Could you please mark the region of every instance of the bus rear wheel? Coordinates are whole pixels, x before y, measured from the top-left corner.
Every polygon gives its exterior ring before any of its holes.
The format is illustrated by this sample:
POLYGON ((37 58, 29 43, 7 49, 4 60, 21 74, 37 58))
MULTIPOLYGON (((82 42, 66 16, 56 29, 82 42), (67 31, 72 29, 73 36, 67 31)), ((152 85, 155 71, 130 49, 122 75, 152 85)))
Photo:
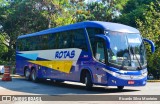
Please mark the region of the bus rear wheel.
POLYGON ((87 90, 91 90, 93 85, 90 73, 88 72, 86 72, 85 79, 85 89, 87 90))
POLYGON ((35 69, 32 69, 31 74, 31 80, 36 83, 37 81, 38 83, 37 73, 35 69))
POLYGON ((25 70, 25 79, 29 81, 30 79, 30 72, 28 68, 26 69, 25 70))
POLYGON ((117 86, 117 88, 119 91, 123 90, 124 86, 117 86))

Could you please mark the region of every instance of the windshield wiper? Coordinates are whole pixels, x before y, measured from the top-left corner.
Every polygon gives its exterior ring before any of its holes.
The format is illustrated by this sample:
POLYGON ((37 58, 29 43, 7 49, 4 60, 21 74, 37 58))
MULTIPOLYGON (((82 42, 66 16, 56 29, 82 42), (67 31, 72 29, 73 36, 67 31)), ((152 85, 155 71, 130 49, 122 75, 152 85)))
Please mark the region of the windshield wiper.
POLYGON ((142 70, 142 66, 139 60, 138 59, 137 55, 135 53, 135 48, 133 51, 133 47, 129 47, 131 51, 131 54, 132 52, 134 56, 135 56, 137 61, 139 65, 140 66, 136 68, 140 70, 141 68, 142 70))

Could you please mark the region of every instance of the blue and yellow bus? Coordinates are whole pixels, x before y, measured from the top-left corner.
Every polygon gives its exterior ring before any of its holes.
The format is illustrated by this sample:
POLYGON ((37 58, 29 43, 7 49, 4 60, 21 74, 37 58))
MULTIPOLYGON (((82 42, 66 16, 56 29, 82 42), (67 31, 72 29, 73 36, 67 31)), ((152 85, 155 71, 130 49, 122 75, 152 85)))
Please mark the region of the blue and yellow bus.
POLYGON ((121 24, 108 22, 96 21, 86 21, 65 26, 54 28, 49 29, 34 33, 30 34, 24 35, 19 36, 17 40, 16 57, 16 73, 23 76, 28 80, 33 80, 31 81, 36 82, 40 79, 48 79, 56 81, 71 81, 84 83, 87 90, 91 89, 93 85, 112 86, 117 86, 118 89, 122 90, 126 86, 142 86, 146 85, 147 77, 147 67, 146 52, 144 42, 150 43, 151 47, 151 51, 154 52, 155 48, 153 42, 147 39, 142 38, 139 31, 132 27, 121 24))

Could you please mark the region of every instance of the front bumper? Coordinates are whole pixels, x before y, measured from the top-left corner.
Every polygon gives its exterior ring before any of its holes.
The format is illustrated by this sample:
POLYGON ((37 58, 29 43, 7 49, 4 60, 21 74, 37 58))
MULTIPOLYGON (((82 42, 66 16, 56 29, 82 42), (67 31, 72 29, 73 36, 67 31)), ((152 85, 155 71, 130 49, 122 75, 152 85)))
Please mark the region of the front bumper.
POLYGON ((104 69, 105 73, 106 71, 107 81, 107 85, 110 86, 145 86, 147 81, 147 69, 146 69, 139 71, 122 71, 122 70, 115 72, 110 70, 104 69))
POLYGON ((139 80, 135 80, 129 79, 131 80, 126 80, 114 77, 114 76, 110 77, 109 77, 107 81, 107 85, 110 86, 145 86, 147 81, 147 77, 144 78, 139 80), (134 82, 135 83, 130 83, 130 82, 134 82))

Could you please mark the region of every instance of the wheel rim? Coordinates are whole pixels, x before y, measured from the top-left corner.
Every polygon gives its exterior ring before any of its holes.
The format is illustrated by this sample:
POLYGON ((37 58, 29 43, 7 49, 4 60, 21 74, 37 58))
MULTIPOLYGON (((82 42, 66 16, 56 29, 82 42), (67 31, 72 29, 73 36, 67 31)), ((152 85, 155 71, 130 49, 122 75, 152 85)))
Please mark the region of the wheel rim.
POLYGON ((85 84, 89 83, 88 82, 88 80, 86 76, 85 78, 85 84))
POLYGON ((32 80, 35 80, 36 75, 34 74, 36 74, 34 70, 32 72, 32 80))
POLYGON ((28 70, 28 69, 26 69, 25 76, 28 80, 30 73, 28 70))

